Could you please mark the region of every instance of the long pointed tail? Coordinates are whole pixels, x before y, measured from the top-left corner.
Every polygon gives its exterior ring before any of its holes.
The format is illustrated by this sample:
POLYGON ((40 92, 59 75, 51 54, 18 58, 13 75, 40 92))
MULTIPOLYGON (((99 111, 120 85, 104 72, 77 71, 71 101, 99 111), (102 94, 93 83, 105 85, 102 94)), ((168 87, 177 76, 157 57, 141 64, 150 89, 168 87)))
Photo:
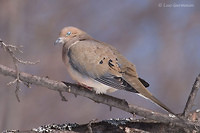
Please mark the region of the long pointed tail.
POLYGON ((135 77, 130 77, 132 78, 128 78, 130 80, 127 80, 127 78, 125 80, 135 89, 143 96, 149 99, 164 109, 170 113, 174 115, 177 115, 171 111, 168 107, 161 102, 149 92, 139 80, 139 79, 135 77))

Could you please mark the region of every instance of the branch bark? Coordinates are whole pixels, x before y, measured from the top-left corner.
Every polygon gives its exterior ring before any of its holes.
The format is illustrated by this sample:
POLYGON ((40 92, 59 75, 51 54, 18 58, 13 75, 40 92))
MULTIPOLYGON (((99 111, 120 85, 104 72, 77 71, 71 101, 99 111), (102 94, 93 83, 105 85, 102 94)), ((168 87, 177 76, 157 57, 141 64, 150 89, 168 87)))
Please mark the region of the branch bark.
MULTIPOLYGON (((29 83, 49 88, 49 89, 62 92, 67 92, 72 93, 76 95, 80 95, 88 98, 96 102, 105 104, 109 106, 118 108, 129 113, 134 114, 157 121, 168 124, 173 124, 184 128, 195 129, 200 130, 200 124, 196 123, 186 120, 184 121, 174 116, 167 115, 156 112, 136 106, 127 103, 127 101, 118 98, 103 94, 97 94, 79 85, 70 83, 64 83, 57 81, 52 80, 45 77, 41 77, 22 72, 20 72, 19 76, 20 80, 24 82, 29 84, 29 83)), ((0 74, 7 76, 12 76, 10 77, 16 78, 16 71, 0 64, 0 74)))
POLYGON ((198 91, 200 87, 200 74, 199 74, 195 81, 190 94, 185 107, 184 111, 182 115, 185 117, 189 117, 188 116, 193 106, 194 101, 198 91))
POLYGON ((39 133, 43 132, 50 133, 54 132, 65 133, 112 133, 159 133, 188 133, 189 131, 182 128, 181 127, 173 126, 155 121, 144 119, 139 119, 135 120, 129 119, 109 119, 111 120, 106 120, 83 124, 80 125, 75 123, 54 124, 50 124, 41 126, 30 130, 19 131, 15 130, 9 130, 2 133, 39 133), (89 128, 88 126, 89 124, 89 128))

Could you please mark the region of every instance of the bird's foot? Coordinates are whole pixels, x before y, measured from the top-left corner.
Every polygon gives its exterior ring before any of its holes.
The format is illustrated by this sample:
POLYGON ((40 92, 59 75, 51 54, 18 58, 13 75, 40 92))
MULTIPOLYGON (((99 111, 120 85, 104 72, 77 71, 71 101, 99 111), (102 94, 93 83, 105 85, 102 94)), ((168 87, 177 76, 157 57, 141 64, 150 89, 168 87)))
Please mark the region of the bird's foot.
POLYGON ((86 85, 78 82, 77 84, 84 87, 85 88, 86 88, 92 91, 93 89, 93 88, 86 85))

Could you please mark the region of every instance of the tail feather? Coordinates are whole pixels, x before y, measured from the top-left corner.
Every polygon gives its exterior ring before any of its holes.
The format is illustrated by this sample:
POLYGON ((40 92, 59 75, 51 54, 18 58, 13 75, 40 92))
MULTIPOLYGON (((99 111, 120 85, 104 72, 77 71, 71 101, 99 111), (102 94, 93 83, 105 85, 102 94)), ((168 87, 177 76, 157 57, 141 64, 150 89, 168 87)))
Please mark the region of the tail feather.
POLYGON ((148 91, 145 87, 139 80, 137 77, 130 77, 132 78, 128 77, 126 78, 125 76, 124 78, 133 88, 137 90, 140 94, 149 99, 164 109, 170 113, 175 115, 168 107, 161 102, 148 91))

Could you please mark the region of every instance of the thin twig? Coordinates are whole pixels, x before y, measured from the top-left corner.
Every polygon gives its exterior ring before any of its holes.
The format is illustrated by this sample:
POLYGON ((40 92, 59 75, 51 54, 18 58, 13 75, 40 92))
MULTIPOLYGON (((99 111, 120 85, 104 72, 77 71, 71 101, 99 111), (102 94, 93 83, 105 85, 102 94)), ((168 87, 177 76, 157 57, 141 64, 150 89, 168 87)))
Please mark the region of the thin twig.
POLYGON ((15 80, 8 83, 8 85, 16 84, 16 87, 15 94, 18 101, 19 103, 20 101, 19 96, 18 94, 20 90, 20 85, 18 85, 22 82, 21 81, 19 78, 20 73, 18 67, 18 63, 24 64, 28 64, 33 65, 39 63, 39 61, 34 62, 28 61, 23 61, 23 60, 16 57, 15 53, 19 52, 22 53, 23 53, 23 51, 19 49, 24 46, 22 46, 16 47, 18 46, 11 45, 4 43, 2 39, 0 37, 0 46, 5 50, 3 51, 8 52, 11 57, 12 57, 16 72, 16 78, 15 80))
POLYGON ((68 101, 62 93, 63 92, 58 90, 60 96, 62 101, 68 101))
MULTIPOLYGON (((127 101, 111 96, 103 94, 99 95, 79 85, 75 84, 68 83, 64 83, 48 79, 49 78, 41 77, 37 76, 22 72, 21 72, 19 76, 21 81, 41 86, 46 87, 52 90, 65 92, 69 92, 69 85, 70 87, 70 93, 83 96, 88 98, 96 102, 108 105, 109 106, 115 107, 129 113, 134 114, 134 113, 139 116, 158 121, 167 124, 172 123, 172 125, 174 125, 185 128, 193 129, 198 128, 196 129, 200 130, 200 124, 188 121, 182 121, 178 118, 156 112, 136 106, 127 103, 127 101)), ((7 76, 10 76, 16 78, 16 71, 0 64, 0 74, 7 76)))
POLYGON ((195 98, 200 87, 200 74, 199 74, 196 79, 194 83, 191 91, 188 99, 184 110, 182 114, 184 117, 188 117, 189 114, 193 106, 195 98))
POLYGON ((109 110, 112 111, 112 106, 109 106, 109 110))

